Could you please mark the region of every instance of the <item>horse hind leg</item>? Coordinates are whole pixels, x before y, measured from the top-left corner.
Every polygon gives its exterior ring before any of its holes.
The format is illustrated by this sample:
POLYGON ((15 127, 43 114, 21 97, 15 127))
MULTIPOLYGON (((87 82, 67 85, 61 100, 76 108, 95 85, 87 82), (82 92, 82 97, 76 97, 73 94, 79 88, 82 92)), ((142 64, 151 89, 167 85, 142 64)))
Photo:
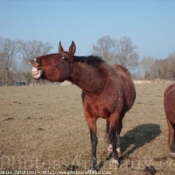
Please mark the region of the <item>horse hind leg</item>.
POLYGON ((112 164, 115 165, 119 165, 118 159, 118 155, 116 149, 116 140, 117 142, 116 134, 116 130, 115 129, 111 129, 110 132, 110 137, 112 141, 112 149, 113 157, 112 164))
POLYGON ((121 158, 122 156, 120 148, 121 144, 120 146, 120 135, 123 125, 122 121, 125 115, 125 111, 122 111, 120 115, 120 119, 118 123, 116 135, 117 137, 117 149, 118 157, 121 158))
POLYGON ((114 113, 116 114, 111 115, 109 120, 110 128, 110 139, 112 146, 113 157, 112 164, 115 165, 119 165, 119 159, 118 161, 119 156, 117 152, 118 149, 119 153, 120 154, 121 154, 120 151, 121 150, 116 148, 119 148, 120 144, 120 134, 122 127, 122 119, 119 114, 114 113))
POLYGON ((120 148, 120 135, 122 128, 122 121, 121 121, 118 126, 117 128, 116 137, 117 137, 116 150, 119 158, 123 157, 122 156, 120 148))
MULTIPOLYGON (((121 120, 117 128, 116 133, 116 140, 117 138, 116 145, 116 150, 119 158, 122 156, 120 148, 120 135, 122 128, 122 122, 121 120)), ((109 153, 113 152, 112 141, 109 139, 111 138, 108 139, 109 141, 108 140, 109 144, 108 149, 107 147, 108 152, 111 152, 109 153)), ((107 120, 106 129, 107 127, 106 131, 108 134, 109 130, 109 123, 107 120)))

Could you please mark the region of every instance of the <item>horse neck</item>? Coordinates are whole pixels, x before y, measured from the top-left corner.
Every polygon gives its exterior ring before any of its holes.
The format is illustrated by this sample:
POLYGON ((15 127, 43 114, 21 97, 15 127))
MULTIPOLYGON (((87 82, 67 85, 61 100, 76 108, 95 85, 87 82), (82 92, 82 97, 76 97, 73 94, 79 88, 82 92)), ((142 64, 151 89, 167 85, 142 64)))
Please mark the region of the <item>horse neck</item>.
POLYGON ((106 76, 104 76, 105 72, 103 70, 102 65, 99 64, 105 64, 103 63, 95 63, 95 65, 94 65, 90 63, 78 62, 74 62, 72 65, 72 69, 69 80, 73 83, 75 84, 83 90, 83 91, 94 94, 95 93, 101 93, 105 85, 106 81, 106 76))

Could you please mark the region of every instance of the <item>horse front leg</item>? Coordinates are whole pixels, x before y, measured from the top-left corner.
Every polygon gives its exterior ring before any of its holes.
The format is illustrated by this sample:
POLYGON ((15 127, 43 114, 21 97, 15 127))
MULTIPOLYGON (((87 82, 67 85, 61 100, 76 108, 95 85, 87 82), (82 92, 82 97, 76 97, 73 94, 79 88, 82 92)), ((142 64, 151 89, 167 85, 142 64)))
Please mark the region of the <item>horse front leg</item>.
POLYGON ((96 165, 97 161, 96 154, 96 147, 97 149, 98 139, 96 133, 97 129, 96 122, 97 118, 93 117, 86 113, 85 116, 87 123, 89 127, 90 132, 91 146, 91 157, 90 166, 90 170, 96 171, 97 170, 96 165))
POLYGON ((96 135, 96 131, 95 133, 93 129, 90 129, 91 144, 91 157, 90 170, 96 170, 97 169, 96 166, 97 160, 96 155, 96 151, 98 140, 98 139, 96 135))

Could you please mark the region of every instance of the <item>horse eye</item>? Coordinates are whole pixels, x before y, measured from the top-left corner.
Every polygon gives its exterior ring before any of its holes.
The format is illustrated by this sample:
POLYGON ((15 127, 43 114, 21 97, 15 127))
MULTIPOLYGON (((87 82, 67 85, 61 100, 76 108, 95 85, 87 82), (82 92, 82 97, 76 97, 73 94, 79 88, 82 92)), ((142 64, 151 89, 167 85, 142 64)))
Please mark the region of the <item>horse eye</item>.
POLYGON ((36 58, 32 60, 34 60, 34 61, 40 65, 41 65, 41 60, 37 60, 36 58))
POLYGON ((34 62, 41 63, 41 60, 37 60, 36 58, 32 60, 36 61, 34 62))

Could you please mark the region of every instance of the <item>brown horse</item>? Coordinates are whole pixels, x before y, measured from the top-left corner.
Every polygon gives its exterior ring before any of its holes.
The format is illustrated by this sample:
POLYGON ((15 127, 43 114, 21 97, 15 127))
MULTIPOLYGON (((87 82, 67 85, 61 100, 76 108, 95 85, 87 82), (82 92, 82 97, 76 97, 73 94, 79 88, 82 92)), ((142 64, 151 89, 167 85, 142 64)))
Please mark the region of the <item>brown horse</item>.
POLYGON ((112 164, 119 165, 117 150, 120 155, 120 134, 122 127, 122 120, 126 112, 133 106, 135 99, 136 95, 135 88, 133 83, 129 71, 125 67, 118 65, 110 65, 108 64, 100 58, 95 56, 89 56, 85 57, 81 56, 74 56, 76 49, 75 43, 73 41, 68 52, 64 51, 60 42, 59 45, 59 53, 42 56, 35 59, 29 62, 33 65, 32 74, 33 78, 37 79, 41 78, 49 80, 55 82, 63 82, 64 80, 68 80, 75 84, 82 89, 82 98, 84 109, 84 115, 90 130, 90 134, 92 150, 91 155, 92 155, 90 169, 92 170, 96 170, 96 150, 98 139, 96 134, 97 130, 96 122, 99 117, 103 118, 107 120, 107 133, 109 133, 109 139, 112 146, 111 147, 113 154, 113 159, 112 164))
POLYGON ((167 122, 169 129, 169 134, 168 141, 170 149, 170 156, 175 158, 175 84, 171 84, 173 85, 168 86, 165 91, 164 94, 164 106, 167 122))

